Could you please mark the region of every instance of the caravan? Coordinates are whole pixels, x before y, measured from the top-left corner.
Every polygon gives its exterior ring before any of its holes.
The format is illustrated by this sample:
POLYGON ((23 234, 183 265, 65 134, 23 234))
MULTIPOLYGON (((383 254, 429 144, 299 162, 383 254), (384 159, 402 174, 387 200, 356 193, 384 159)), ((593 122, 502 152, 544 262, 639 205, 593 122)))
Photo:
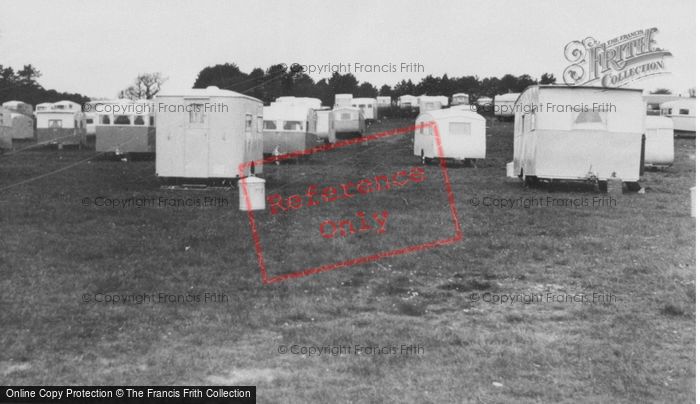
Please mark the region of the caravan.
POLYGON ((361 109, 363 112, 364 117, 367 122, 376 120, 378 116, 377 112, 377 108, 378 108, 376 99, 372 98, 353 98, 351 106, 361 109))
POLYGON ((507 94, 496 95, 494 98, 494 115, 500 119, 511 118, 515 115, 514 111, 515 103, 521 93, 505 93, 507 94))
POLYGON ((664 102, 660 107, 662 115, 663 115, 672 119, 674 125, 674 129, 679 131, 696 132, 696 105, 695 98, 685 98, 674 101, 664 102))
MULTIPOLYGON (((156 134, 156 174, 169 182, 179 179, 220 179, 229 180, 239 177, 239 168, 241 164, 262 159, 262 102, 256 98, 211 86, 204 89, 188 89, 180 91, 161 92, 156 97, 157 108, 155 112, 156 134)), ((261 172, 263 167, 254 163, 244 169, 244 176, 261 172)))
POLYGON ((484 117, 466 108, 458 106, 446 109, 434 110, 422 113, 418 117, 416 121, 417 129, 414 133, 414 155, 420 156, 423 162, 440 157, 447 159, 461 160, 472 159, 484 159, 486 151, 486 127, 484 117), (441 156, 435 136, 439 136, 440 144, 443 151, 441 156), (437 133, 433 130, 437 127, 437 133), (434 122, 434 127, 430 125, 434 122))
POLYGON ((309 110, 308 123, 308 132, 315 136, 318 139, 322 140, 326 143, 336 143, 335 133, 331 138, 330 125, 332 110, 327 107, 323 107, 309 110))
POLYGON ((674 130, 673 121, 669 118, 661 116, 651 116, 647 115, 645 121, 645 138, 644 157, 645 165, 657 167, 668 166, 672 165, 674 160, 674 130))
POLYGON ((418 98, 412 95, 403 95, 398 98, 398 104, 401 109, 413 109, 418 108, 418 98))
POLYGON ((104 102, 97 109, 97 120, 95 124, 95 148, 97 152, 113 153, 117 155, 136 153, 155 153, 155 137, 154 106, 153 102, 143 100, 135 102, 128 100, 117 100, 113 102, 104 102))
POLYGON ((392 105, 392 100, 390 96, 378 96, 376 98, 377 109, 390 108, 392 105))
POLYGON ((12 150, 13 146, 12 137, 12 117, 11 119, 12 112, 8 109, 0 107, 0 153, 3 153, 7 151, 12 150))
POLYGON ((71 101, 61 101, 53 104, 47 103, 38 104, 35 112, 37 131, 37 141, 41 144, 54 144, 59 146, 66 145, 76 145, 80 147, 85 143, 86 132, 84 115, 79 104, 71 101))
POLYGON ((456 93, 452 95, 452 99, 451 104, 452 106, 461 105, 469 105, 469 95, 465 93, 456 93))
POLYGON ((12 112, 11 115, 11 133, 12 139, 27 140, 34 139, 34 119, 30 116, 24 114, 12 112))
POLYGON ((20 101, 12 100, 14 101, 9 101, 2 103, 2 107, 11 111, 15 113, 22 114, 28 116, 33 116, 33 112, 34 112, 33 108, 30 104, 20 101))
POLYGON ((308 120, 310 108, 302 103, 298 104, 294 102, 274 102, 269 106, 263 107, 263 153, 269 155, 275 155, 284 154, 306 150, 315 144, 315 137, 308 132, 308 120))
POLYGON ((682 99, 682 97, 668 94, 648 94, 643 96, 644 101, 646 106, 647 115, 654 115, 658 116, 661 115, 661 104, 668 102, 677 100, 682 99))
POLYGON ((352 94, 335 94, 335 100, 334 107, 347 107, 351 106, 352 102, 353 96, 352 94))
POLYGON ((341 107, 339 108, 334 108, 331 115, 329 134, 329 137, 335 139, 339 138, 339 135, 362 136, 365 131, 365 118, 361 109, 353 107, 341 107))
POLYGON ((429 111, 442 109, 444 99, 440 96, 430 96, 424 95, 419 97, 418 98, 419 108, 419 112, 422 114, 429 111))
POLYGON ((509 175, 519 177, 530 183, 535 183, 539 179, 562 180, 587 180, 602 181, 604 186, 607 180, 615 178, 627 182, 638 182, 642 168, 643 142, 645 110, 641 90, 617 88, 579 87, 560 85, 535 85, 527 88, 520 96, 515 105, 514 140, 514 159, 508 166, 509 175), (562 108, 539 108, 548 104, 562 106, 562 108))

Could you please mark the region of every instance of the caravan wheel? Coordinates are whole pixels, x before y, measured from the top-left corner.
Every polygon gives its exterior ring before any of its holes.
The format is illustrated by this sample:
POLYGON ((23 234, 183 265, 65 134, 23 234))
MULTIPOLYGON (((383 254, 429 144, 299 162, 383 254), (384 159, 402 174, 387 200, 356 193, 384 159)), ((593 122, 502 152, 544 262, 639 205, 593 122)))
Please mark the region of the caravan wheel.
POLYGON ((533 187, 533 188, 537 186, 539 182, 538 178, 535 176, 525 176, 525 185, 528 187, 533 187))
POLYGON ((596 186, 597 190, 602 193, 607 193, 608 189, 608 182, 606 181, 597 181, 596 186))
POLYGON ((641 186, 639 183, 640 182, 624 182, 624 185, 628 192, 636 192, 640 191, 642 187, 641 186))

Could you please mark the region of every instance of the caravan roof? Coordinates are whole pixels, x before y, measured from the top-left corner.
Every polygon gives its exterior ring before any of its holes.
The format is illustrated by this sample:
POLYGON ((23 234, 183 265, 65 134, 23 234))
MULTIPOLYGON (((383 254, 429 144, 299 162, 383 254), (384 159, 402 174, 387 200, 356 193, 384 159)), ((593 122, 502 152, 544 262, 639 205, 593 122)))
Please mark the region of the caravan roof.
POLYGON ((8 101, 2 104, 3 107, 12 110, 17 111, 24 114, 31 114, 33 111, 33 107, 29 104, 22 101, 14 100, 8 101))
POLYGON ((596 86, 571 86, 563 84, 550 84, 548 85, 537 84, 526 87, 516 100, 516 103, 524 93, 528 90, 532 88, 539 88, 540 90, 549 89, 558 89, 581 90, 593 90, 616 91, 623 91, 642 92, 642 89, 626 88, 619 87, 615 88, 596 86))
POLYGON ((309 107, 292 103, 286 103, 274 103, 269 106, 263 107, 263 120, 295 120, 306 121, 308 115, 309 107))
POLYGON ((684 98, 676 100, 665 102, 660 105, 661 109, 666 109, 676 107, 683 107, 694 108, 696 104, 695 98, 684 98))
POLYGON ((301 105, 305 106, 309 108, 319 108, 322 104, 321 100, 317 98, 307 97, 282 96, 284 97, 279 97, 273 102, 270 104, 288 104, 301 105))
POLYGON ((506 93, 504 94, 496 95, 494 98, 494 102, 516 102, 520 95, 520 93, 506 93))
POLYGON ((419 119, 425 115, 429 115, 435 119, 443 119, 453 117, 467 117, 473 119, 485 121, 485 118, 481 115, 477 113, 472 110, 467 106, 458 106, 450 108, 434 110, 428 111, 420 114, 419 119))
POLYGON ((377 100, 374 98, 360 97, 362 98, 353 98, 352 101, 354 103, 377 104, 377 100))
POLYGON ((194 98, 201 97, 201 98, 208 97, 235 98, 244 98, 258 102, 262 102, 256 98, 236 92, 230 90, 220 89, 215 86, 210 86, 204 89, 184 89, 178 90, 162 91, 157 94, 157 97, 190 97, 194 98))
POLYGON ((75 110, 77 111, 81 109, 79 104, 72 101, 64 100, 63 100, 53 104, 53 109, 60 110, 75 110))

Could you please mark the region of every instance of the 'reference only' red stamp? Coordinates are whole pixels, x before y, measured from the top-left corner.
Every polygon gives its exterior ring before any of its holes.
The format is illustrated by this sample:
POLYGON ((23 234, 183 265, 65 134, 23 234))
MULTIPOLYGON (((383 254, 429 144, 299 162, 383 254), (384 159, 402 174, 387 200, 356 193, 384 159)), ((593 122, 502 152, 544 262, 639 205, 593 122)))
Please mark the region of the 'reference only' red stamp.
MULTIPOLYGON (((239 170, 249 222, 263 284, 269 284, 293 278, 297 278, 341 268, 380 260, 386 258, 452 244, 462 239, 463 235, 459 221, 454 197, 443 152, 441 140, 437 125, 433 121, 420 124, 318 146, 304 150, 243 163, 239 166, 239 170), (451 236, 432 240, 354 256, 343 260, 303 268, 277 275, 268 275, 259 226, 253 211, 244 172, 252 165, 268 164, 386 138, 409 134, 424 127, 431 127, 435 138, 435 143, 439 160, 439 167, 443 182, 442 188, 446 194, 449 218, 454 232, 451 236)), ((409 168, 324 186, 315 183, 305 184, 305 191, 288 195, 277 193, 268 193, 266 200, 270 218, 276 218, 299 212, 309 211, 344 202, 363 199, 373 195, 404 191, 421 192, 417 187, 426 180, 426 171, 422 166, 409 168)), ((385 234, 392 216, 391 210, 386 208, 373 211, 362 208, 337 217, 320 219, 313 225, 309 236, 328 241, 360 234, 385 234)))

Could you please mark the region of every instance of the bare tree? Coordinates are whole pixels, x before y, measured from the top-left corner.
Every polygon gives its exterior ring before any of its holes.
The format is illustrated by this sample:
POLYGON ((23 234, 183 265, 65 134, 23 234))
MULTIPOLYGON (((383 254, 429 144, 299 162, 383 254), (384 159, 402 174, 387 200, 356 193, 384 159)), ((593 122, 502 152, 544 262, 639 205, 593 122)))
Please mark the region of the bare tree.
POLYGON ((160 73, 144 73, 138 75, 134 82, 134 84, 127 88, 121 91, 118 95, 119 98, 127 98, 132 100, 143 99, 151 99, 160 91, 162 84, 168 79, 160 73))

